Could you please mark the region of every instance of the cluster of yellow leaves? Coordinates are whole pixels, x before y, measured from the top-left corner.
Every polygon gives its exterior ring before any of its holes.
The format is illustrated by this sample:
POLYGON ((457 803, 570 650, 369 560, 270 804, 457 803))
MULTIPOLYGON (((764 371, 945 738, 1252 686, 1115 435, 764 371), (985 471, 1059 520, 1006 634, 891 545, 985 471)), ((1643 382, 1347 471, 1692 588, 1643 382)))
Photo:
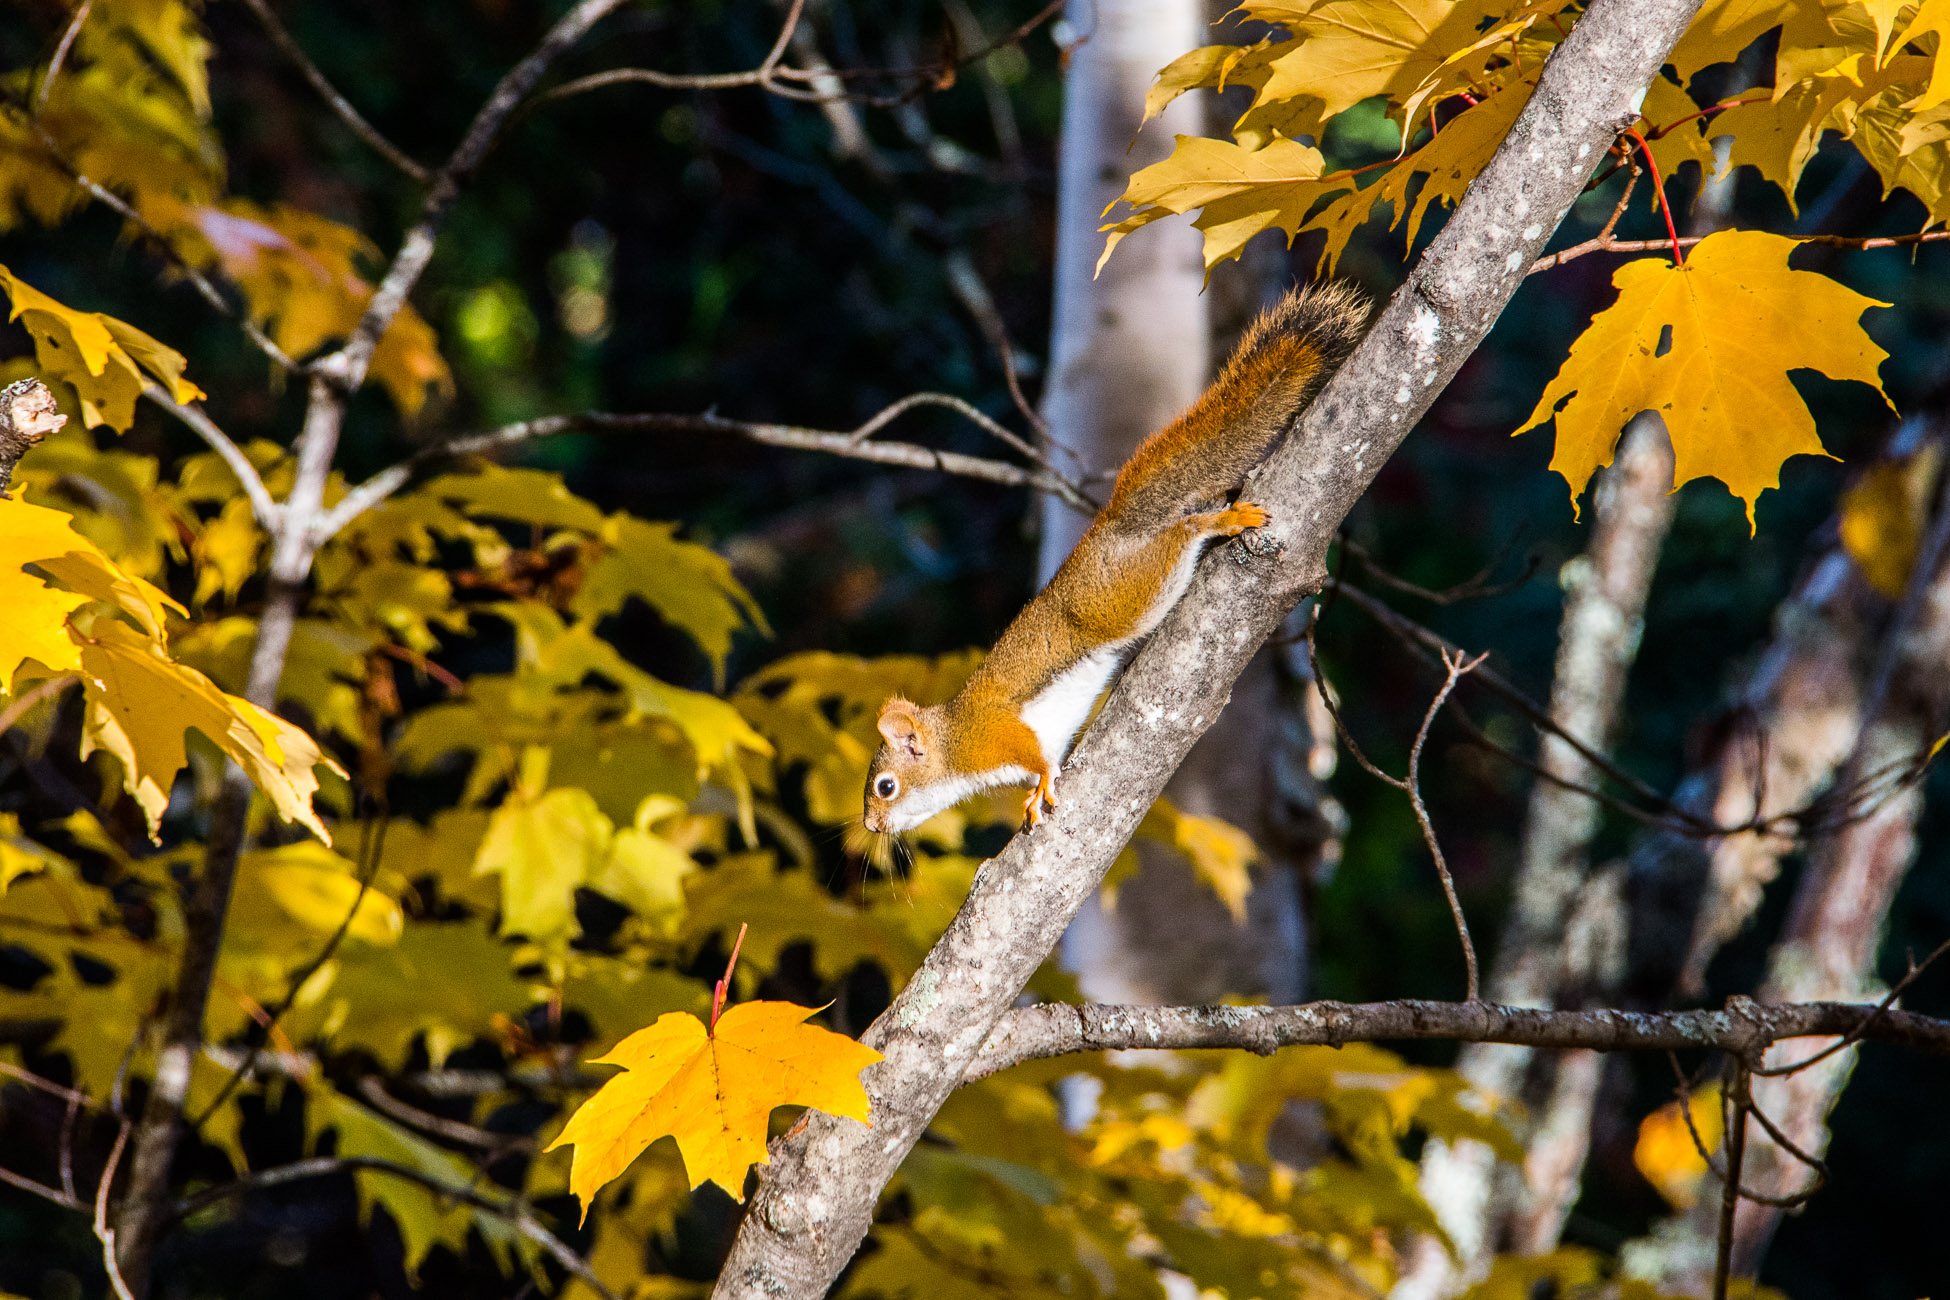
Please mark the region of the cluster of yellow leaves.
MULTIPOLYGON (((77 171, 127 200, 155 233, 189 264, 227 279, 241 292, 250 315, 288 355, 301 358, 350 333, 374 290, 362 268, 373 264, 377 252, 357 230, 287 205, 260 206, 225 194, 223 152, 211 126, 207 63, 211 50, 190 0, 97 0, 83 23, 61 74, 45 87, 46 105, 36 118, 20 106, 40 97, 39 68, 8 74, 9 103, 0 107, 0 232, 28 219, 52 226, 82 206, 89 197, 49 148, 50 143, 77 171)), ((417 415, 430 391, 450 395, 453 381, 430 325, 408 304, 381 338, 371 370, 405 416, 417 415)), ((104 420, 120 429, 128 424, 125 404, 85 410, 90 427, 104 420)), ((118 396, 127 388, 113 372, 107 384, 118 396)))
POLYGON ((194 728, 242 767, 283 816, 329 839, 311 803, 319 784, 314 769, 330 761, 302 730, 242 699, 225 693, 201 673, 170 658, 164 622, 168 611, 186 612, 159 589, 122 569, 72 527, 68 515, 22 501, 0 501, 0 607, 9 610, 9 637, 0 657, 0 682, 17 692, 24 684, 69 672, 81 679, 88 706, 82 745, 83 756, 102 749, 119 760, 124 786, 141 807, 155 835, 176 777, 188 763, 184 732, 194 728))
POLYGON ((186 363, 182 355, 126 323, 100 313, 80 311, 67 306, 18 279, 4 266, 0 266, 0 285, 12 303, 9 320, 19 320, 34 340, 37 361, 44 375, 69 385, 76 393, 86 428, 107 424, 121 433, 132 423, 135 402, 146 382, 159 381, 179 404, 203 397, 202 391, 182 377, 186 363))
MULTIPOLYGON (((1132 210, 1109 229, 1105 258, 1125 235, 1166 216, 1197 211, 1208 265, 1236 255, 1260 231, 1325 232, 1321 258, 1330 270, 1378 202, 1387 202, 1412 245, 1432 203, 1454 203, 1494 154, 1527 99, 1542 61, 1576 15, 1576 4, 1554 0, 1285 0, 1244 5, 1242 13, 1278 27, 1254 45, 1197 49, 1163 70, 1146 103, 1150 115, 1190 88, 1250 87, 1254 98, 1226 140, 1180 137, 1171 157, 1136 173, 1123 197, 1132 210), (1335 118, 1379 111, 1400 143, 1394 157, 1334 171, 1328 161, 1335 118)), ((1682 267, 1648 256, 1618 269, 1619 301, 1595 319, 1523 428, 1556 418, 1554 466, 1570 483, 1574 505, 1594 470, 1608 464, 1625 422, 1647 409, 1663 416, 1676 449, 1676 483, 1716 476, 1752 511, 1788 456, 1824 453, 1807 408, 1787 377, 1796 368, 1880 386, 1876 368, 1884 356, 1857 323, 1872 302, 1817 274, 1788 269, 1789 240, 1728 231, 1699 246, 1682 267)), ((1865 5, 1834 0, 1708 0, 1647 92, 1638 125, 1665 177, 1687 163, 1714 168, 1716 140, 1727 149, 1720 167, 1755 166, 1793 205, 1796 185, 1826 132, 1838 132, 1878 171, 1887 190, 1906 188, 1924 203, 1931 226, 1950 216, 1950 0, 1865 5), (1687 89, 1702 68, 1726 63, 1778 28, 1771 83, 1734 91, 1711 105, 1687 89)))

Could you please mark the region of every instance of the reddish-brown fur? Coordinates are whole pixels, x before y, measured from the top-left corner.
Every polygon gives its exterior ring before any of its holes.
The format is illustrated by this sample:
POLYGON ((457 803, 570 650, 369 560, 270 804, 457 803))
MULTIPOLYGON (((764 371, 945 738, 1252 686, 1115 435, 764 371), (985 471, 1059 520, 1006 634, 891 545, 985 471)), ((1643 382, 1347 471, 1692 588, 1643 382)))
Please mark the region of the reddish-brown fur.
POLYGON ((1039 820, 1043 803, 1054 805, 1053 776, 1037 735, 1024 721, 1024 709, 1067 671, 1105 647, 1121 647, 1154 628, 1180 593, 1174 586, 1207 538, 1234 536, 1267 520, 1263 510, 1249 502, 1231 502, 1247 476, 1357 339, 1368 309, 1356 294, 1337 286, 1291 294, 1255 322, 1218 378, 1183 416, 1145 440, 1119 474, 1108 503, 1050 582, 1004 631, 987 660, 951 702, 926 708, 891 699, 881 713, 883 745, 873 761, 865 802, 868 828, 887 829, 890 811, 913 791, 1017 767, 1036 781, 1025 806, 1030 821, 1039 820), (889 772, 899 779, 898 792, 890 799, 875 795, 874 781, 889 772))

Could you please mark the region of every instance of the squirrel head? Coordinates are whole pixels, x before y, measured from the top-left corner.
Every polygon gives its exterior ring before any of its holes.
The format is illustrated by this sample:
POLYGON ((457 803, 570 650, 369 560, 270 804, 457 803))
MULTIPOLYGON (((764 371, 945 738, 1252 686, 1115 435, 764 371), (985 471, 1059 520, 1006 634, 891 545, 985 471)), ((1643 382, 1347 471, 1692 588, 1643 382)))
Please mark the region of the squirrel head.
POLYGON ((876 725, 883 741, 872 760, 863 800, 864 823, 869 831, 880 834, 909 831, 948 805, 934 796, 951 776, 946 762, 943 706, 920 706, 897 696, 884 703, 876 725))

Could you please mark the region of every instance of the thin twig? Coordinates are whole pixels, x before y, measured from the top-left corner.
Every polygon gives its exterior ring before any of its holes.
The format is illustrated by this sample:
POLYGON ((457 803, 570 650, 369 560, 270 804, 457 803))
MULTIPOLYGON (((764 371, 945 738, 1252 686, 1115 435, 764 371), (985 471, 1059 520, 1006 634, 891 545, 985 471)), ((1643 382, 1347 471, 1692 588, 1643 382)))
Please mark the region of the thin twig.
POLYGON ((111 1187, 131 1131, 131 1126, 125 1119, 121 1124, 99 1181, 94 1206, 93 1233, 101 1244, 105 1269, 117 1300, 135 1300, 131 1290, 122 1274, 118 1257, 116 1230, 108 1225, 107 1216, 111 1187))
MULTIPOLYGON (((624 0, 580 0, 548 30, 538 47, 504 75, 473 118, 465 135, 444 164, 430 177, 419 217, 407 232, 348 340, 336 351, 316 362, 313 369, 328 379, 341 397, 362 385, 378 343, 404 304, 432 256, 435 240, 455 199, 498 141, 512 114, 528 97, 550 66, 595 24, 618 7, 624 0)), ((328 462, 336 444, 336 421, 330 446, 319 449, 328 462)))
POLYGON ((52 87, 91 12, 94 0, 82 0, 59 41, 35 96, 32 116, 37 120, 44 113, 52 87))
POLYGON ((359 1081, 359 1091, 376 1109, 409 1126, 438 1137, 482 1150, 491 1161, 516 1151, 533 1151, 537 1145, 533 1138, 512 1134, 496 1134, 475 1126, 427 1112, 398 1099, 388 1092, 380 1075, 367 1075, 359 1081))
POLYGON ((1727 1132, 1728 1168, 1723 1188, 1713 1287, 1713 1300, 1726 1300, 1731 1269, 1734 1221, 1740 1194, 1740 1181, 1745 1148, 1747 1104, 1746 1093, 1747 1076, 1745 1062, 1736 1057, 1733 1063, 1733 1084, 1722 1097, 1728 1112, 1727 1132))
POLYGON ((60 1189, 47 1186, 0 1166, 0 1183, 28 1193, 75 1211, 86 1213, 89 1208, 86 1203, 60 1189))
POLYGON ((57 1084, 20 1067, 0 1060, 0 1074, 60 1098, 69 1103, 93 1109, 101 1109, 101 1104, 83 1093, 57 1084))
POLYGON ((1446 678, 1424 715, 1409 754, 1406 779, 1394 777, 1367 758, 1355 742, 1332 699, 1332 689, 1319 665, 1313 631, 1320 610, 1317 605, 1306 636, 1310 665, 1322 699, 1344 745, 1366 771, 1407 795, 1424 839, 1434 861, 1454 921, 1465 958, 1467 1003, 1480 1001, 1478 962, 1474 946, 1448 867, 1419 788, 1420 762, 1433 721, 1461 678, 1479 668, 1489 656, 1487 651, 1468 659, 1462 651, 1440 650, 1446 678))
POLYGON ((275 1186, 338 1173, 365 1170, 415 1183, 447 1198, 507 1221, 526 1237, 546 1250, 561 1266, 595 1290, 603 1300, 618 1300, 586 1261, 547 1229, 518 1198, 504 1201, 466 1187, 456 1186, 418 1169, 384 1159, 359 1156, 316 1157, 265 1171, 249 1174, 178 1203, 171 1216, 176 1222, 225 1200, 275 1186))
POLYGON ((1381 566, 1369 550, 1344 535, 1339 544, 1376 581, 1392 589, 1442 607, 1446 607, 1467 601, 1499 597, 1517 591, 1529 583, 1540 567, 1541 557, 1532 554, 1520 576, 1508 582, 1492 583, 1488 580, 1515 546, 1508 547, 1471 577, 1449 587, 1438 590, 1425 587, 1390 572, 1381 566))
POLYGON ((1078 486, 1045 470, 1031 470, 1003 462, 904 443, 875 441, 865 438, 898 413, 923 404, 946 406, 986 426, 994 423, 960 399, 928 392, 902 399, 854 430, 842 432, 732 419, 712 413, 622 415, 598 412, 543 417, 484 433, 455 438, 423 450, 353 488, 316 522, 314 536, 319 544, 406 485, 418 471, 431 464, 512 447, 531 440, 582 431, 617 433, 699 433, 736 436, 769 446, 817 452, 883 464, 933 470, 1010 487, 1026 487, 1054 495, 1080 510, 1093 513, 1097 506, 1078 486))
MULTIPOLYGON (((892 108, 905 105, 931 89, 946 89, 958 69, 983 60, 996 51, 1019 43, 1023 38, 1061 13, 1068 0, 1051 0, 1042 10, 1008 33, 971 52, 932 64, 905 68, 843 69, 783 66, 771 55, 765 64, 740 72, 687 74, 632 67, 613 69, 569 81, 536 98, 537 105, 615 85, 646 84, 668 89, 715 90, 755 86, 780 97, 807 103, 853 102, 872 107, 892 108), (909 89, 887 94, 797 88, 784 82, 817 85, 862 79, 915 82, 909 89)), ((795 4, 788 22, 779 39, 780 46, 791 40, 797 23, 799 5, 795 4)))
POLYGON ((243 0, 259 20, 271 40, 298 69, 303 77, 326 102, 350 131, 399 170, 415 181, 425 183, 431 174, 428 169, 394 145, 368 121, 330 82, 297 42, 265 0, 243 0))
MULTIPOLYGON (((1007 388, 1017 409, 1036 431, 1042 447, 1059 446, 1042 416, 1026 398, 1020 388, 1013 348, 1004 323, 991 295, 965 250, 955 249, 943 261, 950 288, 973 317, 998 355, 1007 388)), ((1054 469, 1044 462, 1044 467, 1054 469)))
POLYGON ((217 1095, 199 1115, 187 1121, 191 1130, 200 1130, 254 1069, 266 1044, 271 1042, 283 1015, 290 1009, 307 983, 334 954, 348 932, 369 891, 379 863, 390 818, 382 817, 367 822, 361 848, 361 863, 357 892, 343 919, 312 960, 289 979, 286 992, 275 1008, 268 1011, 261 1019, 262 1032, 246 1051, 245 1057, 230 1073, 217 1095))
MULTIPOLYGON (((1459 720, 1479 745, 1510 763, 1649 826, 1691 838, 1710 839, 1745 833, 1790 835, 1798 841, 1813 833, 1840 828, 1871 816, 1884 800, 1918 781, 1937 758, 1928 748, 1867 774, 1850 787, 1829 792, 1800 807, 1768 815, 1758 811, 1742 824, 1722 825, 1702 817, 1671 800, 1557 724, 1542 705, 1487 666, 1473 676, 1544 733, 1557 737, 1602 774, 1654 806, 1648 812, 1596 788, 1573 782, 1494 742, 1464 711, 1457 710, 1459 720)), ((1404 646, 1430 663, 1438 662, 1440 652, 1461 653, 1442 636, 1339 577, 1329 577, 1326 587, 1336 598, 1343 597, 1376 620, 1404 646)))
POLYGON ((0 710, 0 734, 6 732, 30 709, 44 699, 78 682, 81 678, 72 674, 61 674, 47 679, 10 701, 6 708, 0 710))
MULTIPOLYGON (((1473 674, 1473 678, 1511 705, 1532 724, 1564 741, 1586 762, 1639 797, 1696 827, 1701 835, 1729 833, 1731 828, 1720 828, 1671 805, 1663 794, 1621 767, 1580 738, 1558 729, 1547 708, 1491 668, 1486 666, 1473 674)), ((1460 648, 1371 595, 1339 579, 1330 579, 1328 588, 1336 597, 1345 599, 1391 632, 1405 645, 1430 658, 1445 652, 1461 653, 1460 648)))
MULTIPOLYGON (((1783 1139, 1785 1149, 1815 1170, 1815 1176, 1807 1187, 1796 1193, 1778 1197, 1744 1186, 1738 1187, 1738 1196, 1752 1202, 1780 1209, 1792 1209, 1804 1204, 1827 1182, 1827 1169, 1825 1164, 1801 1151, 1799 1147, 1783 1139)), ((1727 1180, 1727 1171, 1712 1155, 1699 1131, 1692 1112, 1692 1088, 1673 1051, 1666 1053, 1677 1078, 1676 1093, 1680 1102, 1680 1113, 1696 1152, 1710 1173, 1724 1184, 1727 1180)), ((1753 1103, 1750 1090, 1748 1097, 1748 1109, 1772 1133, 1778 1133, 1771 1122, 1753 1103)))
POLYGON ((1426 844, 1432 854, 1459 937, 1466 963, 1466 1002, 1480 1001, 1477 955, 1452 879, 1421 794, 1419 784, 1420 762, 1430 730, 1437 715, 1460 679, 1481 665, 1487 659, 1487 651, 1467 660, 1460 652, 1453 656, 1444 651, 1443 660, 1447 674, 1443 685, 1429 705, 1409 754, 1407 781, 1403 787, 1409 798, 1426 844))
POLYGON ((1852 1032, 1828 1047, 1802 1060, 1785 1065, 1770 1067, 1755 1067, 1753 1072, 1763 1077, 1777 1077, 1800 1072, 1845 1049, 1860 1039, 1863 1030, 1891 1008, 1903 992, 1933 963, 1950 950, 1950 940, 1946 940, 1930 953, 1920 965, 1915 965, 1891 989, 1862 1028, 1852 1032))
POLYGON ((271 532, 277 531, 282 509, 273 499, 255 465, 248 456, 199 406, 177 403, 159 384, 145 383, 142 393, 144 397, 188 427, 216 452, 238 479, 252 506, 252 513, 262 527, 271 532))
MULTIPOLYGON (((1595 237, 1541 258, 1534 262, 1526 274, 1547 270, 1592 253, 1605 252, 1630 253, 1670 249, 1674 242, 1666 239, 1640 240, 1619 240, 1595 237)), ((1940 229, 1899 236, 1869 237, 1853 237, 1834 235, 1790 235, 1784 236, 1798 243, 1839 247, 1859 251, 1933 243, 1950 239, 1950 230, 1940 229)), ((1712 235, 1679 237, 1676 244, 1682 249, 1695 247, 1712 235)))
POLYGON ((74 1176, 73 1159, 74 1140, 77 1121, 81 1109, 80 1100, 72 1095, 66 1102, 59 1146, 59 1161, 62 1189, 69 1197, 78 1197, 74 1176))

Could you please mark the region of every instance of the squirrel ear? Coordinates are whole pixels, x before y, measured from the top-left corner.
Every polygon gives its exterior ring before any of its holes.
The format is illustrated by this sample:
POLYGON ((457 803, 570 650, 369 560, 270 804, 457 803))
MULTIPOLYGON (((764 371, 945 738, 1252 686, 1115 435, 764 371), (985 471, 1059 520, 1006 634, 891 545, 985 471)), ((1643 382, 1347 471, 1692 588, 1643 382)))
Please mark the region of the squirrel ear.
POLYGON ((905 751, 912 757, 920 757, 922 751, 915 705, 896 696, 884 704, 877 723, 879 733, 890 747, 905 751))

